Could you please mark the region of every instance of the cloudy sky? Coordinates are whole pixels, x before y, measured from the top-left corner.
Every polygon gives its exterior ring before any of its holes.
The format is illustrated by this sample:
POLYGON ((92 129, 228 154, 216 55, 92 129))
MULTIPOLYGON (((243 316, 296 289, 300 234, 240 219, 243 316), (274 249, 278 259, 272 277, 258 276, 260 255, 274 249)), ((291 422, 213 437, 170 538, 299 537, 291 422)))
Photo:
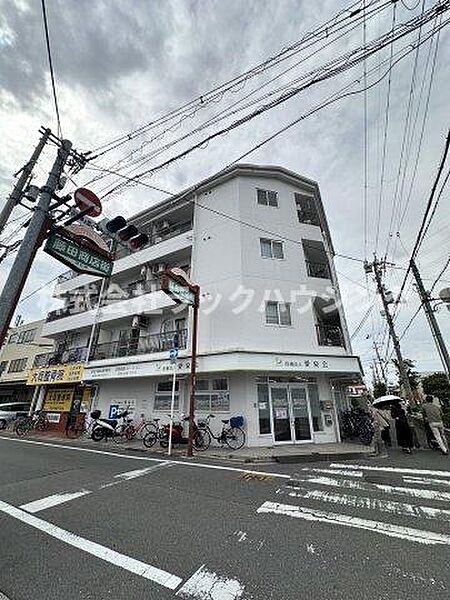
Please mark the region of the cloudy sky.
MULTIPOLYGON (((350 21, 347 2, 337 0, 103 0, 46 0, 63 135, 82 151, 93 149, 158 118, 261 63, 331 19, 327 39, 314 38, 314 44, 216 98, 214 103, 198 102, 189 119, 166 122, 92 162, 97 166, 131 175, 157 165, 267 101, 262 95, 294 88, 298 78, 361 45, 364 30, 361 23, 338 34, 333 17, 339 13, 350 21), (162 148, 218 115, 221 120, 167 148, 162 148), (250 99, 256 103, 228 118, 222 111, 234 105, 240 108, 250 99)), ((428 39, 429 33, 448 17, 448 13, 367 59, 367 116, 364 120, 364 94, 354 93, 310 116, 246 157, 245 162, 281 165, 319 181, 337 253, 361 259, 376 251, 399 267, 386 272, 386 286, 397 293, 442 152, 449 124, 450 26, 428 39), (367 134, 367 179, 364 175, 364 130, 367 134), (367 198, 366 229, 364 215, 364 186, 367 198), (389 77, 388 68, 392 51, 394 67, 389 77), (418 51, 408 45, 425 40, 418 51)), ((6 198, 14 182, 13 175, 26 161, 38 139, 38 129, 43 124, 57 131, 39 0, 0 0, 0 199, 6 198)), ((143 181, 174 193, 219 170, 284 126, 316 107, 347 85, 346 91, 359 91, 364 83, 362 62, 353 68, 312 87, 228 134, 220 137, 143 181)), ((354 352, 360 354, 368 373, 374 339, 382 344, 384 327, 371 278, 366 278, 360 261, 335 258, 351 334, 370 306, 374 309, 353 340, 354 352)), ((418 260, 427 284, 431 285, 449 256, 449 186, 444 192, 418 260)), ((40 252, 22 297, 42 286, 42 290, 21 302, 18 312, 27 320, 41 317, 59 304, 51 298, 51 285, 43 285, 66 268, 40 252)), ((441 368, 424 316, 420 313, 402 339, 405 356, 414 359, 422 372, 441 368)), ((168 196, 140 185, 107 195, 106 213, 130 215, 168 196)), ((374 14, 366 19, 366 38, 368 42, 390 30, 393 19, 392 5, 380 11, 382 1, 366 0, 374 14)), ((431 8, 438 0, 407 0, 396 3, 395 24, 402 23, 431 8)), ((413 287, 409 284, 396 321, 401 335, 419 303, 413 287)), ((93 182, 90 187, 101 196, 123 180, 111 175, 93 182)), ((20 237, 21 208, 0 240, 8 243, 20 237)), ((49 146, 36 173, 36 182, 43 181, 55 149, 49 146)), ((445 336, 450 343, 450 314, 441 307, 438 318, 445 336)), ((79 186, 101 173, 92 166, 75 177, 79 186)), ((4 281, 13 261, 10 257, 0 265, 0 282, 4 281)), ((436 291, 450 283, 450 268, 436 286, 436 291)))

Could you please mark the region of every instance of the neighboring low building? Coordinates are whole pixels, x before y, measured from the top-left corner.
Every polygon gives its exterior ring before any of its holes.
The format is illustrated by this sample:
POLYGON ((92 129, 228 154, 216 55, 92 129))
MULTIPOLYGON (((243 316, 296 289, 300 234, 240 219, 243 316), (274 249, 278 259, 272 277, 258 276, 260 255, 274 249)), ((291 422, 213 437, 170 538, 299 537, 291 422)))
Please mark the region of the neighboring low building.
MULTIPOLYGON (((77 394, 89 383, 97 390, 91 398, 105 416, 114 415, 119 407, 130 406, 136 417, 141 413, 165 420, 170 407, 172 366, 168 355, 176 337, 179 350, 175 404, 177 414, 188 411, 191 329, 189 308, 177 306, 161 291, 160 280, 167 266, 183 268, 202 289, 199 325, 196 415, 201 418, 212 412, 218 416, 213 429, 220 429, 220 419, 243 415, 249 445, 339 441, 338 413, 346 407, 345 387, 361 381, 361 365, 352 353, 333 260, 333 246, 317 183, 278 166, 235 165, 150 208, 129 220, 150 237, 147 246, 133 254, 119 246, 111 278, 104 282, 97 277, 70 272, 60 276, 53 295, 65 303, 48 315, 44 332, 55 340, 62 364, 84 365, 77 394)), ((64 389, 47 374, 44 360, 35 381, 45 388, 42 397, 44 408, 51 389, 64 389)))
POLYGON ((31 402, 35 387, 27 385, 28 373, 33 367, 37 357, 44 352, 48 353, 54 346, 53 339, 42 337, 42 327, 45 321, 41 320, 21 325, 10 329, 0 352, 0 403, 13 402, 31 402))

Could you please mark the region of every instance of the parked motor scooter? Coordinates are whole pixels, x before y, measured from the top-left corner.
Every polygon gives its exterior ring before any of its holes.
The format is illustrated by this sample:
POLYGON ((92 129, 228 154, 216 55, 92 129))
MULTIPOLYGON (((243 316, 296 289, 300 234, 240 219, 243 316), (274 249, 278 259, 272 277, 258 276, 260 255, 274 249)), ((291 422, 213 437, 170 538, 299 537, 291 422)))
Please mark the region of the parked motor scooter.
MULTIPOLYGON (((190 417, 181 416, 181 422, 173 422, 172 429, 172 445, 181 444, 188 444, 188 438, 184 434, 184 422, 188 421, 190 417)), ((160 444, 162 448, 167 448, 169 444, 170 432, 170 424, 165 424, 167 425, 163 425, 163 431, 160 437, 160 444)))
POLYGON ((120 439, 123 432, 124 432, 125 428, 130 420, 125 420, 129 413, 128 409, 117 415, 117 419, 98 419, 98 420, 93 429, 91 435, 92 440, 97 442, 105 439, 105 441, 109 438, 120 439), (122 423, 119 424, 119 419, 122 419, 122 423))

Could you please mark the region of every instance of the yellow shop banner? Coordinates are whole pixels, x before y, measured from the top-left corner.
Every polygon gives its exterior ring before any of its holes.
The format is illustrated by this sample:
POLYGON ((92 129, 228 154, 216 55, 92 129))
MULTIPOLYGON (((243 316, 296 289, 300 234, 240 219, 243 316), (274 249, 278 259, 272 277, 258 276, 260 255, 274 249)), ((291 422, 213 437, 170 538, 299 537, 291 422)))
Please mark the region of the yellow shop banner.
POLYGON ((79 382, 82 380, 84 373, 84 364, 78 363, 79 364, 62 365, 58 365, 47 367, 30 369, 27 381, 27 385, 46 385, 66 383, 74 383, 79 382))
POLYGON ((54 412, 68 412, 70 411, 74 394, 74 387, 70 388, 54 389, 49 389, 46 394, 43 407, 43 411, 54 412))

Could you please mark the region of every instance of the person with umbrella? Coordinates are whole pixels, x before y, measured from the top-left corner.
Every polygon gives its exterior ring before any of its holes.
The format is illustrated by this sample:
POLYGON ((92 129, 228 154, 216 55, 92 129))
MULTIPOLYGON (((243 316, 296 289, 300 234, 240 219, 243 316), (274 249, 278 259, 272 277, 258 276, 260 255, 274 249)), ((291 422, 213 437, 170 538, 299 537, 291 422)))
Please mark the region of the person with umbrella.
POLYGON ((395 422, 395 426, 398 446, 399 445, 405 453, 411 454, 411 450, 414 446, 413 433, 409 424, 406 411, 402 406, 403 402, 397 402, 392 405, 391 411, 391 415, 395 422))

